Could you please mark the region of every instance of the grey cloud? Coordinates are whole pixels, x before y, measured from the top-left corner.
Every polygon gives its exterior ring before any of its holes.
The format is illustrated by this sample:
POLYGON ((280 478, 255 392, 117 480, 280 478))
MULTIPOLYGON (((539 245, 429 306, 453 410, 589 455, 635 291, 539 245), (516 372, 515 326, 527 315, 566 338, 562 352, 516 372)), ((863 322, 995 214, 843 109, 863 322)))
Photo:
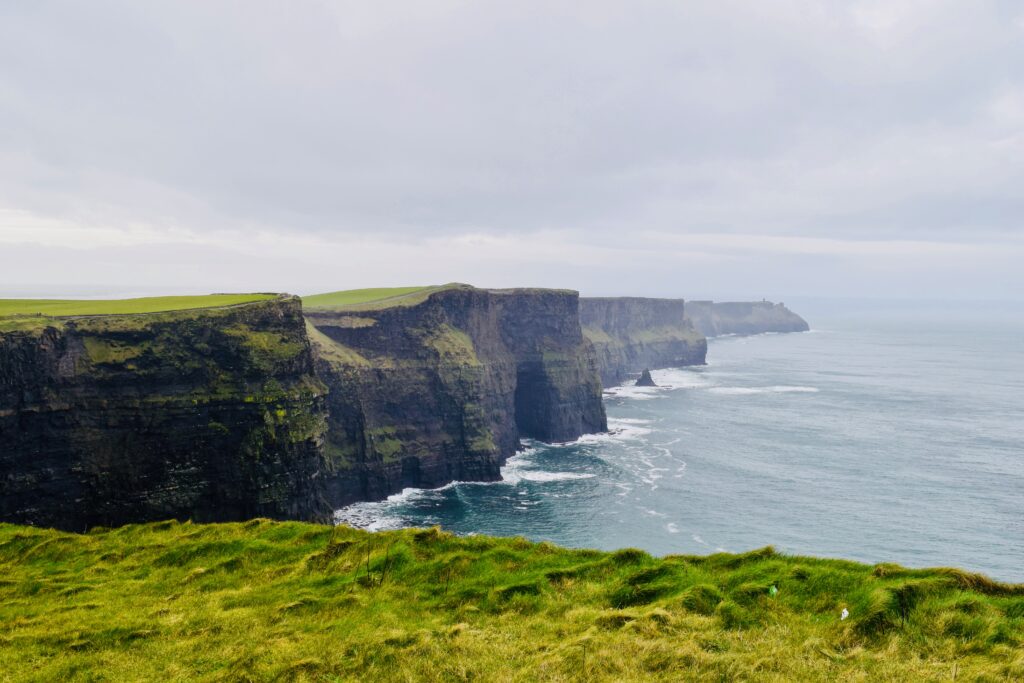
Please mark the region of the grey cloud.
POLYGON ((367 233, 403 239, 467 233, 522 234, 555 229, 575 229, 597 243, 614 242, 631 230, 795 234, 850 238, 1016 239, 1024 207, 1024 9, 1017 2, 937 0, 836 1, 594 2, 267 2, 38 2, 0 6, 0 205, 93 225, 167 225, 199 231, 265 229, 333 235, 367 233))

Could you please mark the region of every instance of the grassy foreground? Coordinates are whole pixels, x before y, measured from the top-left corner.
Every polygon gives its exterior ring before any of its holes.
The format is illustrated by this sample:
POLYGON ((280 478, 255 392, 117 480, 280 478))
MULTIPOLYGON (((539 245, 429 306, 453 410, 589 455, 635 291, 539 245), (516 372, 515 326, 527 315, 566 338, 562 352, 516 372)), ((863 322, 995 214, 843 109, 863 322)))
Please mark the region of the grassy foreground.
POLYGON ((210 294, 212 295, 149 297, 115 300, 57 300, 35 299, 0 299, 0 318, 11 316, 71 316, 94 315, 137 314, 226 306, 276 298, 276 294, 210 294))
POLYGON ((372 534, 347 528, 256 520, 242 524, 199 525, 171 522, 132 526, 80 535, 0 524, 0 680, 490 680, 513 681, 556 680, 936 680, 1021 680, 1024 676, 1024 588, 951 569, 907 570, 899 567, 776 555, 770 548, 739 555, 652 557, 636 549, 608 553, 481 536, 458 538, 433 528, 372 534))

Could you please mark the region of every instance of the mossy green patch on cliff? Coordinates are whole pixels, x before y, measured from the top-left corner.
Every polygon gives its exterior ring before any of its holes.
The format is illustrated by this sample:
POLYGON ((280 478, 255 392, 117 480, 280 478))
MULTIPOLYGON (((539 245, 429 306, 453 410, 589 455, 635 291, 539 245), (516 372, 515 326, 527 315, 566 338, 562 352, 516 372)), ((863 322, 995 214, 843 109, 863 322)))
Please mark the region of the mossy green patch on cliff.
POLYGON ((61 320, 37 315, 14 315, 7 317, 0 317, 0 333, 13 332, 33 332, 37 333, 41 332, 48 327, 60 328, 64 326, 61 320))
POLYGON ((222 329, 224 334, 237 339, 247 351, 249 359, 259 368, 269 370, 275 367, 277 363, 288 361, 305 352, 306 346, 300 337, 285 335, 281 331, 265 330, 259 330, 243 325, 236 325, 222 329))
POLYGON ((355 350, 328 337, 307 320, 306 325, 307 335, 317 354, 323 359, 330 362, 348 366, 369 367, 371 362, 355 350))
POLYGON ((676 680, 1019 680, 1024 674, 1024 586, 1005 585, 953 569, 919 570, 777 555, 770 548, 739 555, 653 557, 631 548, 613 553, 563 549, 518 538, 456 537, 436 529, 370 533, 344 528, 254 520, 246 523, 214 525, 162 522, 78 535, 0 524, 0 651, 7 680, 487 680, 623 681, 676 680))
POLYGON ((686 341, 692 343, 697 343, 703 339, 703 335, 691 328, 681 328, 678 326, 665 326, 648 328, 631 332, 627 337, 630 341, 649 343, 664 341, 686 341))
POLYGON ((141 356, 152 348, 152 343, 144 341, 129 343, 93 336, 84 336, 82 340, 91 363, 106 364, 122 364, 141 356))
POLYGON ((56 300, 34 299, 0 299, 0 318, 11 316, 45 316, 54 317, 137 314, 229 306, 277 298, 276 294, 214 294, 210 295, 154 297, 114 300, 56 300))
POLYGON ((351 469, 358 463, 359 455, 359 447, 354 441, 345 439, 337 440, 328 438, 325 442, 324 447, 324 451, 327 463, 332 471, 339 471, 351 469))
POLYGON ((419 331, 425 345, 437 352, 443 361, 460 363, 465 365, 478 366, 480 362, 477 356, 472 340, 465 332, 445 323, 433 328, 419 331))
POLYGON ((584 336, 592 343, 598 346, 608 345, 614 347, 637 343, 648 344, 662 342, 674 342, 681 341, 693 344, 700 343, 705 337, 691 327, 666 325, 662 326, 630 330, 625 334, 618 337, 613 337, 605 331, 598 328, 588 327, 583 328, 584 336))
POLYGON ((495 452, 497 447, 492 434, 489 430, 484 429, 481 433, 477 434, 469 443, 470 450, 477 452, 495 452))
POLYGON ((392 426, 385 426, 367 430, 366 434, 370 449, 382 458, 386 463, 395 460, 402 452, 405 447, 404 443, 397 435, 397 429, 392 426))
POLYGON ((584 335, 591 343, 598 344, 609 344, 614 343, 615 340, 606 332, 598 328, 590 327, 583 327, 582 331, 584 335))

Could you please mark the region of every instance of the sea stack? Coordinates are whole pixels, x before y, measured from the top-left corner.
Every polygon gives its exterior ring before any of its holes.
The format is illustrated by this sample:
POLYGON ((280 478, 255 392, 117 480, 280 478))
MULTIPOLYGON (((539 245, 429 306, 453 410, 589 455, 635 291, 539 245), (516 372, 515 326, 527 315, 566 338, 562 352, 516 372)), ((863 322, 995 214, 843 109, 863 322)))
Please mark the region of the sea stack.
POLYGON ((635 386, 646 387, 657 387, 656 383, 652 379, 649 369, 644 369, 640 377, 636 382, 635 386))

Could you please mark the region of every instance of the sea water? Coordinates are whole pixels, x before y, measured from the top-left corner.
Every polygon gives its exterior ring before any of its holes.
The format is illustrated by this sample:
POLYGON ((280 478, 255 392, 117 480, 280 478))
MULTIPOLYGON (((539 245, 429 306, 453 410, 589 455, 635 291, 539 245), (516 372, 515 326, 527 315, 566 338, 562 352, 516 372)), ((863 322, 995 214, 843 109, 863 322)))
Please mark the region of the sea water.
POLYGON ((781 552, 913 566, 957 566, 1008 581, 1024 581, 1024 320, 1018 317, 898 315, 818 316, 811 332, 711 339, 707 366, 652 371, 657 389, 622 385, 605 390, 610 432, 561 445, 530 444, 503 469, 504 482, 488 484, 459 483, 437 490, 408 490, 383 502, 358 504, 339 511, 338 521, 372 529, 438 525, 461 534, 519 535, 569 546, 603 548, 640 547, 654 554, 739 552, 771 544, 781 552))

